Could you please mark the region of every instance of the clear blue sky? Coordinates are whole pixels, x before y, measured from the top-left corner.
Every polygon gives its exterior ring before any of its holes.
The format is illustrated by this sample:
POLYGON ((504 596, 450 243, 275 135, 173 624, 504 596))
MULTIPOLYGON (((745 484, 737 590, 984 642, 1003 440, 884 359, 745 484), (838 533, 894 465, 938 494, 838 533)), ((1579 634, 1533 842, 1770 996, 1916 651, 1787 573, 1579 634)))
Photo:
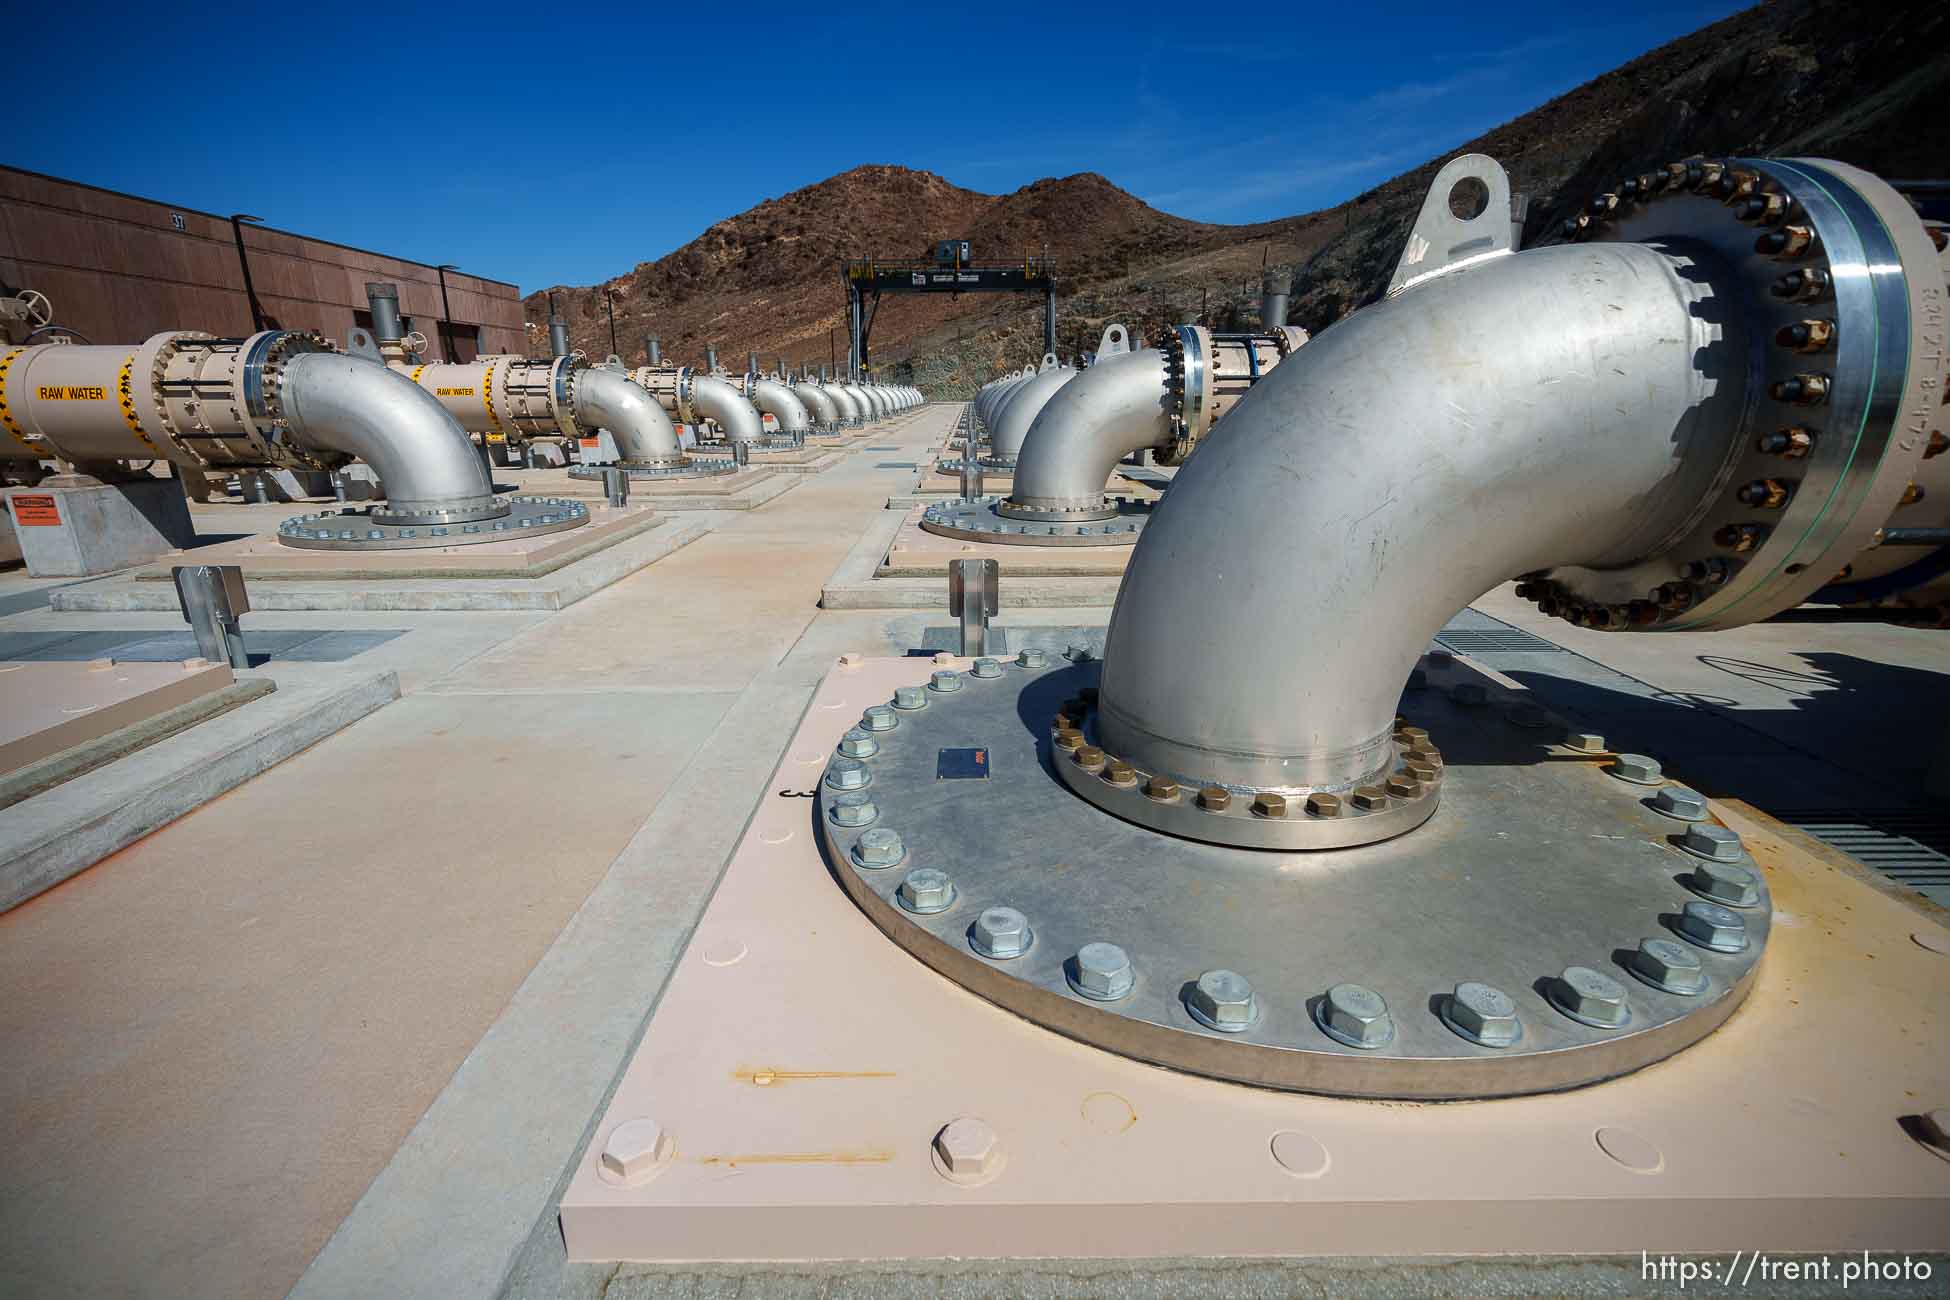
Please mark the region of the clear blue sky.
POLYGON ((1153 205, 1189 218, 1241 224, 1330 206, 1648 50, 1745 7, 1729 2, 1422 4, 926 5, 774 8, 762 3, 632 6, 606 15, 594 4, 289 6, 260 3, 236 8, 19 4, 8 21, 8 64, 20 78, 3 162, 222 214, 249 211, 285 229, 514 281, 524 290, 607 279, 686 243, 714 221, 864 162, 926 168, 970 189, 1002 194, 1043 176, 1096 170, 1153 205))

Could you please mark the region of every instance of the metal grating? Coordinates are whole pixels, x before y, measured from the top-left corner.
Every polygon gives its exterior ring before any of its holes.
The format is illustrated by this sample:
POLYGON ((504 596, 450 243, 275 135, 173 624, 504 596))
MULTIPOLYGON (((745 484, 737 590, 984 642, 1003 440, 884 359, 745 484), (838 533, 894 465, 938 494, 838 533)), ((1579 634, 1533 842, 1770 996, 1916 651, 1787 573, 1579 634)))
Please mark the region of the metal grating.
POLYGON ((881 469, 912 470, 918 468, 918 464, 914 462, 877 462, 874 468, 881 469))
POLYGON ((1563 647, 1537 636, 1513 628, 1504 630, 1447 629, 1438 634, 1435 640, 1456 653, 1470 655, 1495 653, 1550 652, 1566 653, 1563 647))
POLYGON ((868 446, 864 450, 878 452, 890 452, 899 450, 898 446, 868 446))
POLYGON ((1839 851, 1942 904, 1950 905, 1950 817, 1920 809, 1871 810, 1823 808, 1773 811, 1775 817, 1806 832, 1839 851))

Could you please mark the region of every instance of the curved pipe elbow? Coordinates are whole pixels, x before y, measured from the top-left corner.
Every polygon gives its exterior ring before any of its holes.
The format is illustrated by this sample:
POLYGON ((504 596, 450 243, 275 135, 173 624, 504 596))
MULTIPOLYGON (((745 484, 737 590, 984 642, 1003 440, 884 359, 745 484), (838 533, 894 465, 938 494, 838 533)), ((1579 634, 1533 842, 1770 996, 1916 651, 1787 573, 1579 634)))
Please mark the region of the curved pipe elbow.
POLYGON ((761 413, 770 413, 777 418, 782 432, 802 434, 810 431, 812 420, 806 406, 788 386, 772 380, 758 379, 754 385, 753 403, 761 413))
MULTIPOLYGON (((1146 771, 1252 789, 1342 789, 1367 782, 1393 758, 1390 736, 1402 685, 1431 638, 1458 609, 1503 580, 1553 564, 1616 564, 1672 533, 1731 454, 1745 396, 1746 354, 1739 313, 1713 300, 1709 269, 1643 244, 1604 244, 1543 249, 1448 275, 1357 313, 1316 338, 1243 398, 1181 470, 1136 544, 1108 630, 1099 708, 1104 747, 1146 771)), ((1050 405, 1028 445, 1064 402, 1121 361, 1094 368, 1050 405)))
POLYGON ((1017 459, 1009 505, 1048 512, 1099 508, 1105 487, 1117 463, 1132 452, 1165 443, 1170 435, 1168 376, 1164 355, 1159 349, 1146 349, 1114 357, 1083 372, 1055 392, 1028 428, 1017 459))
POLYGON ((697 375, 691 379, 691 403, 699 412, 718 423, 731 442, 754 442, 762 436, 763 428, 758 410, 735 388, 726 382, 707 375, 697 375))
POLYGON ((619 459, 630 464, 665 465, 683 463, 684 456, 674 427, 667 413, 649 392, 623 374, 598 367, 577 371, 574 380, 575 421, 584 430, 606 429, 615 440, 619 459))
POLYGON ((862 422, 862 411, 856 398, 841 385, 827 385, 822 388, 832 399, 839 410, 842 418, 847 423, 856 425, 862 422))
POLYGON ((800 383, 792 386, 792 391, 808 408, 815 425, 823 430, 837 426, 841 417, 838 405, 827 391, 812 383, 800 383))
POLYGON ((1058 367, 1041 373, 1018 389, 999 411, 990 440, 990 454, 997 460, 1012 461, 1019 457, 1025 439, 1034 421, 1053 397, 1079 373, 1072 368, 1058 367))
POLYGON ((488 472, 470 437, 435 398, 406 376, 373 361, 323 352, 296 355, 283 362, 282 401, 291 432, 304 444, 356 456, 372 466, 386 486, 388 518, 425 517, 430 520, 487 518, 506 511, 497 505, 488 472))

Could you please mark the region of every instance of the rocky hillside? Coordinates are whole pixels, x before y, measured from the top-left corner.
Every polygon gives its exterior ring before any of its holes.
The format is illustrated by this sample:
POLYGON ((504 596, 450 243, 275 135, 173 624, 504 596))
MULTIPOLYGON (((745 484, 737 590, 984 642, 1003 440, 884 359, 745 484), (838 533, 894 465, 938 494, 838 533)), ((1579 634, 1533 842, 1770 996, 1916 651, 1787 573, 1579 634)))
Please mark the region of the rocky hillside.
MULTIPOLYGON (((641 335, 655 331, 674 358, 693 361, 714 341, 729 364, 751 348, 795 362, 828 360, 830 334, 844 358, 845 300, 838 264, 848 256, 919 256, 935 238, 967 237, 982 258, 1048 253, 1060 266, 1059 348, 1066 353, 1093 346, 1105 322, 1120 318, 1150 337, 1166 324, 1198 318, 1222 327, 1247 321, 1262 259, 1294 268, 1296 283, 1290 320, 1318 330, 1380 294, 1434 171, 1456 152, 1477 151, 1499 159, 1530 202, 1526 240, 1548 239, 1566 214, 1625 174, 1690 154, 1820 154, 1899 176, 1943 176, 1950 155, 1950 23, 1941 7, 1896 0, 1876 5, 1782 0, 1740 14, 1661 47, 1333 209, 1251 227, 1190 222, 1155 210, 1094 173, 1044 180, 1002 197, 961 189, 930 173, 889 166, 860 167, 719 222, 683 248, 604 285, 554 290, 577 345, 598 356, 609 351, 603 290, 615 293, 618 332, 626 357, 639 357, 641 335)), ((964 392, 1041 350, 1041 304, 1006 296, 884 298, 871 335, 875 367, 943 393, 964 392)), ((548 315, 545 290, 526 300, 529 321, 548 315)))

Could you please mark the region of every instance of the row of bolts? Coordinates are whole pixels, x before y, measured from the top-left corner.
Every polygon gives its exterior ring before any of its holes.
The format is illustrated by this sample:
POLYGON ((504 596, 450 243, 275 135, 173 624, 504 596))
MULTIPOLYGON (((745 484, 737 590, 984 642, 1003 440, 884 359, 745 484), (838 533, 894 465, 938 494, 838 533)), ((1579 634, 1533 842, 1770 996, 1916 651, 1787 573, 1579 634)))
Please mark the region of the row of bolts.
MULTIPOLYGON (((1703 898, 1688 902, 1671 925, 1683 943, 1664 937, 1643 938, 1626 964, 1631 974, 1652 987, 1681 996, 1699 996, 1708 986, 1697 948, 1720 954, 1739 954, 1749 946, 1745 922, 1737 908, 1754 908, 1760 901, 1760 877, 1748 866, 1738 833, 1708 820, 1703 796, 1685 787, 1666 784, 1656 759, 1620 753, 1606 771, 1623 782, 1658 788, 1651 807, 1688 825, 1679 846, 1696 861, 1685 883, 1703 898)), ((835 794, 828 812, 836 825, 862 829, 850 855, 855 866, 872 871, 896 866, 907 856, 900 834, 890 828, 872 826, 879 811, 863 788, 871 777, 862 761, 880 749, 874 734, 898 726, 898 712, 925 708, 928 693, 951 693, 961 688, 961 673, 947 670, 935 672, 927 686, 899 687, 892 705, 872 705, 843 737, 824 781, 835 794)), ((1522 1023, 1510 995, 1480 981, 1463 981, 1441 1003, 1442 1023, 1468 1041, 1490 1048, 1510 1047, 1522 1038, 1522 1023)), ((1382 995, 1364 986, 1344 982, 1330 987, 1314 1006, 1317 1024, 1330 1038, 1346 1046, 1374 1050, 1394 1040, 1395 1026, 1382 995)), ((1572 965, 1546 986, 1554 1008, 1590 1028, 1619 1029, 1631 1022, 1628 994, 1622 983, 1593 968, 1572 965)), ((1259 1021, 1262 1007, 1248 979, 1233 970, 1204 971, 1182 994, 1187 1012, 1200 1024, 1220 1032, 1241 1033, 1259 1021)), ((1071 990, 1092 1001, 1117 1002, 1135 990, 1135 970, 1125 949, 1109 942, 1089 942, 1063 964, 1071 990)), ((1010 906, 984 908, 966 934, 976 954, 997 961, 1021 957, 1035 937, 1026 915, 1010 906)), ((944 913, 957 899, 949 875, 934 867, 910 869, 895 892, 900 907, 918 916, 944 913)), ((969 675, 989 679, 1003 675, 999 660, 977 658, 969 675)), ((1016 658, 1020 667, 1043 667, 1044 652, 1027 649, 1016 658)))

